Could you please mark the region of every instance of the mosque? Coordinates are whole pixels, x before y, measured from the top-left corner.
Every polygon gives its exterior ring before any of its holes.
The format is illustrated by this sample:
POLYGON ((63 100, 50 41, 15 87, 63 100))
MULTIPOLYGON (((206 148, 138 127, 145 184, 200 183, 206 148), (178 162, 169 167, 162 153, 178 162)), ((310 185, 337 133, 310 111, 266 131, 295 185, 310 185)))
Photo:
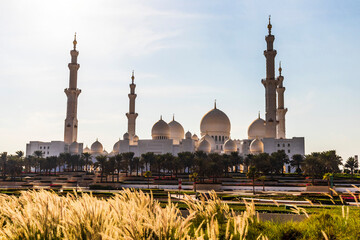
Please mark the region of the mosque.
MULTIPOLYGON (((190 132, 185 132, 183 126, 173 118, 168 124, 161 117, 153 126, 151 130, 152 139, 140 139, 136 134, 136 119, 138 115, 135 110, 135 102, 137 95, 135 91, 136 86, 134 72, 131 78, 129 98, 129 111, 126 115, 128 120, 128 131, 114 144, 113 149, 110 153, 106 152, 102 144, 97 140, 89 147, 83 148, 83 144, 77 142, 77 130, 78 126, 77 113, 77 100, 81 90, 77 88, 77 72, 80 66, 76 61, 79 53, 76 49, 77 42, 75 37, 71 53, 71 61, 68 65, 70 72, 69 88, 64 89, 67 96, 67 111, 64 129, 64 141, 54 141, 48 142, 32 141, 26 145, 26 155, 31 155, 38 150, 43 151, 44 157, 58 155, 64 152, 68 152, 72 154, 90 153, 94 159, 99 155, 113 155, 126 152, 133 152, 136 157, 144 153, 151 152, 158 154, 171 153, 176 156, 179 152, 187 152, 203 151, 207 153, 213 153, 228 154, 236 151, 239 155, 256 154, 265 152, 270 154, 283 149, 290 158, 295 154, 305 155, 304 137, 286 138, 285 116, 288 109, 284 107, 284 95, 285 89, 283 85, 284 77, 281 73, 281 64, 279 68, 279 76, 275 77, 275 57, 277 53, 272 46, 275 38, 271 33, 272 26, 269 17, 268 34, 265 38, 267 45, 264 55, 266 59, 266 78, 261 80, 265 90, 265 120, 259 116, 248 126, 248 139, 231 139, 231 122, 227 115, 214 104, 214 108, 207 112, 200 121, 200 136, 190 132)), ((286 166, 286 172, 294 171, 290 166, 286 166)))

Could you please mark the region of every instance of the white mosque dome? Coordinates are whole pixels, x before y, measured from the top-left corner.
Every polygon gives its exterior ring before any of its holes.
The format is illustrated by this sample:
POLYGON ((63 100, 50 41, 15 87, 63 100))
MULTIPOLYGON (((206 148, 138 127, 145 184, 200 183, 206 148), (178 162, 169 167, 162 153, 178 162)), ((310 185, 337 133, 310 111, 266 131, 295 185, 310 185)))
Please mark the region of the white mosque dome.
POLYGON ((120 149, 120 138, 119 141, 116 142, 113 147, 113 152, 115 153, 119 153, 120 149))
POLYGON ((179 140, 184 139, 184 129, 181 124, 174 120, 174 117, 172 121, 168 123, 168 125, 170 129, 170 139, 172 139, 179 140))
POLYGON ((83 150, 83 153, 90 153, 91 152, 89 148, 88 147, 87 145, 83 150))
POLYGON ((260 117, 260 113, 258 117, 258 118, 252 122, 248 128, 248 139, 254 139, 258 138, 261 139, 265 137, 265 130, 266 132, 265 121, 261 118, 260 117))
POLYGON ((191 133, 189 130, 187 133, 186 131, 185 138, 187 139, 191 139, 191 133))
POLYGON ((136 134, 133 138, 134 143, 135 142, 138 142, 139 140, 139 138, 136 134))
POLYGON ((123 136, 123 140, 129 140, 130 136, 129 138, 129 133, 126 132, 123 136))
POLYGON ((91 153, 95 153, 100 154, 103 152, 103 146, 97 139, 91 146, 91 153))
POLYGON ((201 138, 201 141, 205 139, 205 141, 206 139, 208 143, 209 141, 212 150, 214 150, 216 145, 215 141, 212 137, 207 134, 205 136, 201 138))
POLYGON ((237 144, 235 143, 236 142, 230 139, 228 139, 224 144, 224 151, 227 153, 236 152, 237 150, 237 144))
POLYGON ((250 145, 250 151, 252 154, 263 153, 264 151, 264 145, 262 141, 258 138, 257 138, 253 140, 250 145))
POLYGON ((195 133, 192 137, 192 138, 194 141, 198 141, 199 139, 197 135, 195 133))
POLYGON ((152 130, 152 138, 155 139, 169 139, 170 137, 170 128, 168 124, 160 118, 160 120, 153 125, 152 130))
POLYGON ((211 145, 206 139, 202 139, 201 142, 200 142, 197 150, 200 151, 202 151, 208 153, 211 151, 211 145))
POLYGON ((69 147, 69 150, 71 154, 78 154, 79 152, 79 142, 78 144, 75 140, 75 142, 71 143, 69 147))
POLYGON ((207 133, 211 135, 215 135, 228 136, 230 135, 231 126, 230 121, 228 117, 225 113, 220 110, 216 108, 216 104, 215 103, 214 109, 210 110, 209 112, 205 114, 201 120, 200 127, 201 134, 202 136, 206 134, 207 133))

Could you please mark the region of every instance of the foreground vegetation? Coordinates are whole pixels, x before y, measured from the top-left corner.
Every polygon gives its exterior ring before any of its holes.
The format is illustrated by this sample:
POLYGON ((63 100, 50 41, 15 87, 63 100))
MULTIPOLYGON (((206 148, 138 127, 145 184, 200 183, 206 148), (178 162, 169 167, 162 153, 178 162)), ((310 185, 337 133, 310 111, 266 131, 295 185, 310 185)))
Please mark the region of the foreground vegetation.
POLYGON ((19 196, 0 195, 0 239, 154 239, 290 239, 359 239, 360 216, 359 211, 343 206, 339 212, 324 212, 308 216, 305 209, 294 206, 292 211, 307 216, 307 219, 301 222, 272 222, 259 220, 253 203, 246 202, 244 211, 235 213, 212 192, 210 198, 199 201, 187 197, 183 202, 189 214, 184 217, 177 205, 169 199, 167 204, 163 206, 150 195, 140 191, 124 190, 120 193, 108 199, 100 199, 88 194, 76 195, 76 193, 61 196, 49 191, 25 191, 19 196))

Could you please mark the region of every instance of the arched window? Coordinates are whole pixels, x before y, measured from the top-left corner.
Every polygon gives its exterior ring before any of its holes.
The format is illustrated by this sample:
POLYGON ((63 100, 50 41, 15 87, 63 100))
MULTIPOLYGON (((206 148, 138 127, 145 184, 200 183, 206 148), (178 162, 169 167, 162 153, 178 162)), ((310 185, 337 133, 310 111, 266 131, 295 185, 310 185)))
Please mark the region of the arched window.
POLYGON ((217 141, 217 136, 215 136, 215 140, 217 143, 218 139, 217 141))

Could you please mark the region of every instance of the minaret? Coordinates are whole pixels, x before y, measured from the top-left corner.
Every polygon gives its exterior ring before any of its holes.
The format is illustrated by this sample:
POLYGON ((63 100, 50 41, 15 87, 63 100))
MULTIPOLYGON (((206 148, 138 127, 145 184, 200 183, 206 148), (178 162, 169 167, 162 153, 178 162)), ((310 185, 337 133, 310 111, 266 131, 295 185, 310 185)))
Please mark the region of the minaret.
POLYGON ((128 94, 129 100, 129 111, 126 115, 128 119, 128 133, 130 138, 130 142, 132 142, 132 140, 135 135, 135 133, 136 119, 138 115, 139 114, 135 113, 135 100, 137 96, 135 93, 135 90, 136 84, 134 84, 134 79, 135 79, 134 75, 134 71, 133 70, 131 80, 132 78, 132 82, 130 85, 130 94, 128 94))
POLYGON ((264 51, 264 55, 266 58, 266 79, 261 80, 265 88, 265 96, 266 100, 265 119, 266 130, 265 135, 266 138, 276 138, 276 124, 277 126, 276 117, 276 92, 278 81, 275 77, 275 65, 274 67, 275 57, 277 52, 273 48, 273 44, 275 37, 271 34, 271 30, 272 26, 270 21, 270 17, 269 15, 268 34, 265 38, 267 45, 267 50, 264 51))
POLYGON ((77 42, 76 39, 76 32, 75 34, 73 44, 73 50, 70 51, 71 57, 71 61, 68 65, 70 72, 69 83, 69 87, 64 90, 67 96, 67 113, 65 121, 64 137, 64 141, 67 145, 77 141, 78 122, 77 117, 77 101, 78 97, 81 92, 81 90, 77 88, 77 73, 80 66, 77 62, 77 58, 79 53, 76 49, 77 42))
POLYGON ((283 82, 284 78, 281 73, 282 72, 281 63, 280 61, 279 68, 278 86, 277 88, 278 100, 277 119, 278 123, 277 128, 277 138, 280 138, 284 139, 286 138, 285 119, 285 115, 287 112, 287 108, 284 108, 284 97, 285 87, 283 87, 283 82))

